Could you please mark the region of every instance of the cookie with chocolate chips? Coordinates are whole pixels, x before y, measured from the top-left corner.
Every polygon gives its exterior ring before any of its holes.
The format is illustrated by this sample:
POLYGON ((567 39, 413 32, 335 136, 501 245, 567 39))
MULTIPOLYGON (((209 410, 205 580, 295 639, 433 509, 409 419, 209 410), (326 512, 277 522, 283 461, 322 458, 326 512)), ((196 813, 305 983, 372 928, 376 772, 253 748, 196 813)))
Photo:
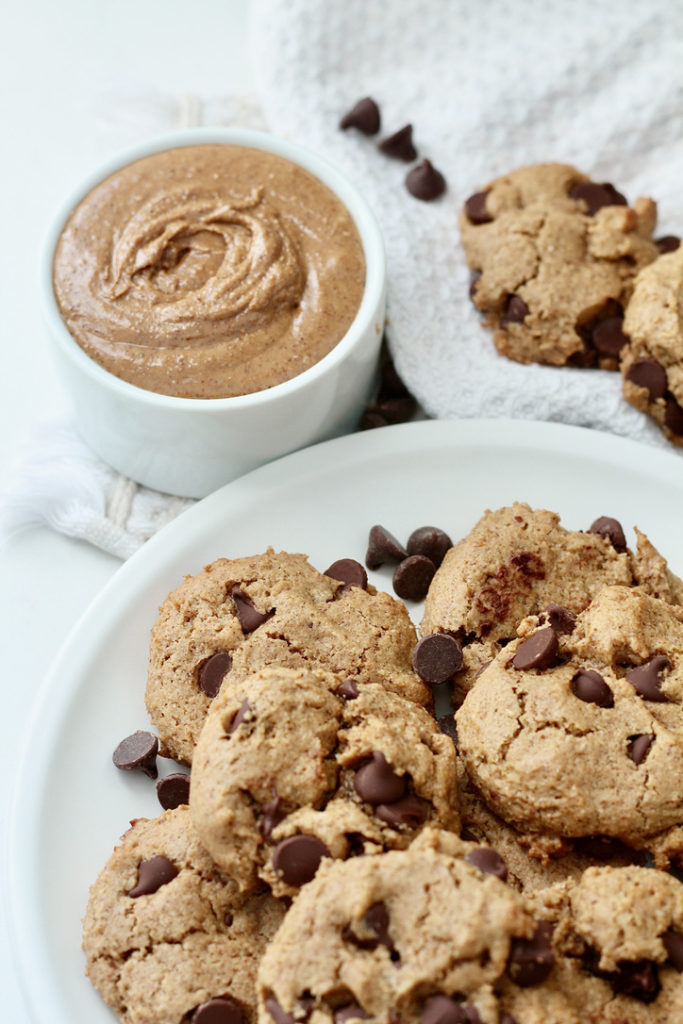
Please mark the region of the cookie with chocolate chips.
POLYGON ((359 1019, 383 1024, 395 1020, 407 1024, 498 1024, 501 1019, 497 990, 504 977, 519 991, 528 991, 552 975, 554 963, 550 927, 537 921, 524 899, 498 877, 465 857, 466 849, 454 836, 444 843, 440 834, 427 829, 408 849, 344 862, 324 861, 314 880, 301 891, 262 960, 258 976, 259 1024, 286 1024, 309 1017, 320 1024, 359 1019))
POLYGON ((468 264, 477 276, 471 292, 475 306, 486 315, 486 323, 494 331, 494 343, 501 354, 523 363, 594 365, 616 370, 620 351, 626 341, 622 328, 623 313, 637 272, 660 254, 652 236, 656 218, 656 205, 649 199, 639 199, 631 206, 611 184, 594 182, 570 165, 547 163, 519 169, 494 180, 466 200, 460 219, 461 236, 468 264))
POLYGON ((678 249, 662 256, 641 271, 636 279, 634 291, 625 316, 624 329, 630 340, 620 355, 624 397, 639 410, 651 416, 669 440, 677 446, 683 445, 683 327, 680 310, 683 299, 683 249, 678 249))
POLYGON ((683 824, 683 611, 634 587, 607 586, 578 618, 572 633, 558 633, 537 616, 520 623, 518 639, 510 643, 479 676, 456 715, 459 751, 468 775, 490 808, 521 832, 566 838, 608 836, 631 846, 656 852, 662 834, 680 835, 683 824))
POLYGON ((455 832, 460 828, 453 744, 426 710, 376 684, 307 670, 270 666, 239 683, 227 682, 211 706, 194 755, 190 799, 191 813, 200 839, 220 868, 246 890, 265 880, 277 895, 292 895, 315 875, 322 861, 404 847, 428 824, 455 832))
POLYGON ((123 1024, 187 1024, 216 1024, 250 1024, 255 1015, 255 976, 259 956, 281 922, 285 910, 279 901, 266 892, 242 895, 233 880, 221 875, 195 836, 187 806, 168 811, 154 820, 138 819, 123 837, 92 887, 83 924, 83 946, 86 956, 88 977, 123 1024))
POLYGON ((430 704, 432 695, 412 669, 411 659, 417 636, 403 603, 369 586, 363 565, 349 558, 338 559, 324 574, 311 566, 305 555, 269 550, 261 555, 230 560, 221 557, 194 576, 190 576, 164 601, 152 631, 146 702, 150 717, 158 729, 161 753, 189 763, 207 712, 225 679, 237 680, 272 662, 294 668, 316 666, 354 678, 360 684, 371 679, 417 703, 430 704))
POLYGON ((525 502, 516 504, 485 513, 469 534, 448 551, 429 588, 421 628, 422 635, 452 633, 462 645, 462 669, 456 677, 456 691, 459 698, 470 687, 478 672, 515 636, 518 623, 529 614, 544 614, 544 621, 559 633, 571 632, 575 615, 584 609, 605 585, 638 586, 674 604, 683 603, 683 585, 645 535, 636 529, 637 552, 628 549, 620 523, 611 517, 600 516, 584 531, 570 531, 561 526, 559 515, 547 510, 533 510, 525 502))

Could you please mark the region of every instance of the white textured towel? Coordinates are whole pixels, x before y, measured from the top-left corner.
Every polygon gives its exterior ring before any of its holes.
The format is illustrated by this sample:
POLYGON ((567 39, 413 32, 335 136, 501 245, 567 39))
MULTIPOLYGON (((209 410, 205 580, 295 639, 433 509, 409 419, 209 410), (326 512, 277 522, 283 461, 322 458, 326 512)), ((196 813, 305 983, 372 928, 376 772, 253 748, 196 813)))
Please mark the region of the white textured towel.
MULTIPOLYGON (((398 371, 429 415, 440 418, 490 416, 553 420, 596 427, 658 445, 667 445, 656 426, 621 399, 619 375, 603 371, 523 366, 499 357, 468 298, 469 275, 458 239, 457 216, 462 201, 496 175, 525 164, 551 160, 571 162, 598 181, 611 181, 632 200, 641 194, 658 200, 662 235, 683 231, 683 5, 669 0, 627 4, 605 0, 399 0, 253 0, 253 61, 261 77, 260 102, 269 129, 315 148, 342 168, 361 188, 378 216, 387 243, 389 340, 398 371), (338 129, 339 118, 360 96, 372 95, 382 108, 382 137, 411 122, 420 159, 427 157, 448 179, 447 194, 431 203, 417 201, 404 187, 407 165, 382 155, 375 139, 338 129)), ((39 460, 34 447, 18 471, 5 502, 5 523, 16 525, 40 520, 125 558, 159 526, 188 503, 139 489, 92 459, 65 428, 57 433, 61 454, 47 474, 53 434, 44 439, 39 460)), ((207 97, 180 105, 182 123, 240 120, 255 124, 256 108, 207 97)), ((166 128, 175 102, 150 98, 146 111, 159 110, 159 122, 149 130, 166 128)))

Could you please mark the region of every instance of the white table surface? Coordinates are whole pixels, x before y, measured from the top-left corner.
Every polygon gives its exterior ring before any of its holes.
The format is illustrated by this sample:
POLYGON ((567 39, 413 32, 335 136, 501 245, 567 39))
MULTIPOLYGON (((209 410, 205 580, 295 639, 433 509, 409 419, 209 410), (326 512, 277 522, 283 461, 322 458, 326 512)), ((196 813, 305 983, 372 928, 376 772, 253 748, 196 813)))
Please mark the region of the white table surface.
MULTIPOLYGON (((22 439, 35 421, 61 411, 65 401, 51 363, 41 320, 38 287, 38 256, 46 224, 66 193, 109 155, 152 134, 150 112, 165 99, 189 92, 208 99, 254 89, 248 42, 248 0, 59 0, 6 4, 3 10, 0 85, 3 130, 1 268, 3 370, 0 376, 0 488, 4 483, 22 439)), ((6 814, 14 784, 14 770, 34 693, 65 636, 121 563, 88 545, 39 528, 25 531, 0 549, 0 615, 3 657, 0 747, 5 767, 2 808, 2 890, 6 890, 5 865, 6 814)), ((4 905, 0 927, 0 989, 2 993, 2 1019, 18 1024, 31 1020, 18 985, 4 905)))

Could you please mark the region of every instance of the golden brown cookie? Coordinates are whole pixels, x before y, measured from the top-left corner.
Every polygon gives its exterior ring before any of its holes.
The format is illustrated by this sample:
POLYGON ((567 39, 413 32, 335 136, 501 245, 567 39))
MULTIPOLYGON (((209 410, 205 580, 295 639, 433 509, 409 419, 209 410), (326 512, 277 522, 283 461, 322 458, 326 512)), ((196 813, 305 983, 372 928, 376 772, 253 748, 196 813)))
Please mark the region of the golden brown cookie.
POLYGON ((594 365, 616 369, 619 352, 625 341, 621 328, 624 308, 629 298, 637 271, 654 260, 659 252, 652 238, 657 209, 651 199, 637 199, 632 208, 612 185, 595 183, 570 165, 550 163, 521 168, 493 181, 466 201, 460 219, 461 236, 468 264, 476 274, 471 293, 476 307, 486 314, 486 322, 494 331, 494 343, 501 354, 523 363, 594 365))

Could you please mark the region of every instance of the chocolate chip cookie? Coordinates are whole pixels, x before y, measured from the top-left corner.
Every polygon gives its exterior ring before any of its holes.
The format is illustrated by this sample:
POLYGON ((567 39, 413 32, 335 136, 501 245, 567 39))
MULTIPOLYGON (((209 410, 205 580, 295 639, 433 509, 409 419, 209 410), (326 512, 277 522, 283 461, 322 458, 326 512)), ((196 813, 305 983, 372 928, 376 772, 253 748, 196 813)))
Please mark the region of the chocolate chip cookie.
POLYGON ((569 628, 575 615, 587 606, 605 585, 641 586, 650 593, 673 603, 683 603, 683 585, 645 535, 636 529, 637 549, 635 554, 628 548, 620 523, 608 517, 598 517, 586 532, 570 531, 560 525, 560 516, 547 510, 533 510, 525 503, 516 503, 511 506, 486 512, 468 535, 448 551, 429 588, 421 629, 422 634, 453 633, 463 645, 463 666, 455 681, 458 697, 469 688, 477 673, 516 633, 517 624, 526 616, 543 612, 557 630, 569 628))
POLYGON ((314 880, 301 891, 263 957, 258 976, 260 1024, 285 1024, 304 1019, 342 1023, 350 1018, 428 1024, 444 1021, 500 1024, 499 1001, 496 989, 504 976, 518 987, 530 988, 552 974, 554 958, 544 926, 539 926, 523 898, 498 878, 455 852, 456 837, 443 844, 438 833, 428 830, 407 849, 349 861, 324 861, 314 880))
POLYGON ((354 679, 360 684, 370 680, 421 704, 429 705, 432 695, 411 668, 411 659, 417 633, 402 603, 368 585, 364 567, 350 559, 340 559, 324 574, 311 567, 305 555, 269 550, 261 555, 231 560, 220 558, 183 582, 164 602, 152 632, 146 704, 153 723, 157 726, 162 753, 189 763, 207 712, 225 677, 238 679, 270 663, 296 667, 316 666, 354 679))
POLYGON ((679 836, 683 822, 683 611, 634 587, 607 586, 578 618, 572 631, 561 633, 536 616, 520 624, 518 639, 510 643, 480 675, 456 715, 459 749, 470 779, 495 813, 522 831, 560 837, 611 836, 628 845, 654 850, 658 834, 672 830, 679 836))
POLYGON ((254 1019, 254 986, 258 957, 282 920, 284 908, 272 895, 262 892, 243 897, 234 882, 220 874, 196 838, 187 806, 166 812, 154 820, 138 819, 124 836, 91 889, 83 926, 83 947, 87 957, 87 974, 113 1012, 126 1024, 208 1024, 209 1020, 245 1024, 254 1019))
POLYGON ((623 349, 621 365, 624 397, 637 408, 652 417, 670 441, 676 445, 683 445, 683 324, 681 318, 681 309, 683 305, 683 248, 661 256, 638 274, 624 321, 624 330, 629 340, 628 345, 623 349))
POLYGON ((454 748, 428 711, 377 684, 300 669, 271 666, 239 682, 227 681, 211 706, 194 754, 190 806, 198 835, 219 867, 246 890, 264 879, 277 895, 290 895, 313 877, 324 858, 342 858, 407 846, 426 824, 457 832, 460 828, 454 748))
POLYGON ((494 330, 494 343, 501 354, 523 363, 595 365, 615 370, 619 353, 626 341, 622 329, 623 311, 629 299, 637 272, 659 255, 652 234, 656 219, 656 205, 649 199, 639 199, 631 206, 612 185, 596 183, 570 165, 551 163, 524 167, 493 181, 466 200, 459 223, 467 261, 475 275, 470 292, 476 307, 486 314, 486 323, 494 330))

